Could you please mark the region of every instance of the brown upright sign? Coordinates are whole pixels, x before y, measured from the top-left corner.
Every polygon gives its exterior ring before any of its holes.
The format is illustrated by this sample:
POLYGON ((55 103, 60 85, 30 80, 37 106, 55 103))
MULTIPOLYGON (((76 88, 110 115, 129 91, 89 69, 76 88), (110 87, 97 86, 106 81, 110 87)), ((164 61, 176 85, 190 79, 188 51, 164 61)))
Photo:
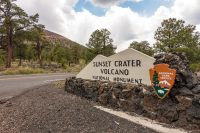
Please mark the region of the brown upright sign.
POLYGON ((153 67, 155 68, 151 68, 149 71, 150 73, 150 78, 152 86, 154 89, 158 97, 162 99, 166 96, 167 96, 173 86, 175 81, 176 71, 177 70, 171 69, 170 69, 168 64, 158 64, 153 67))

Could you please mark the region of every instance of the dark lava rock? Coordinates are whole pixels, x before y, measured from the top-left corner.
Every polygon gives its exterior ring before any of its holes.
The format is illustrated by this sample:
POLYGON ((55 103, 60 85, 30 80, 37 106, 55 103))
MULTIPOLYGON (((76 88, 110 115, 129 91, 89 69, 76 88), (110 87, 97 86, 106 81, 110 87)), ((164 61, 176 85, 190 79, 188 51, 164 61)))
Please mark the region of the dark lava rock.
POLYGON ((138 97, 134 97, 136 98, 132 97, 131 102, 130 100, 131 104, 128 110, 129 111, 134 112, 140 115, 142 115, 143 114, 145 110, 144 109, 142 100, 138 97))
POLYGON ((98 99, 101 104, 103 105, 107 105, 108 103, 108 93, 104 93, 100 95, 98 99))
POLYGON ((161 100, 158 107, 157 108, 157 112, 156 110, 157 114, 157 117, 159 121, 166 123, 171 123, 177 121, 179 117, 176 107, 176 106, 175 102, 174 104, 172 100, 168 99, 164 99, 162 102, 161 100))
POLYGON ((198 124, 200 127, 200 105, 199 101, 194 100, 192 103, 192 105, 187 111, 188 119, 191 123, 198 124))
POLYGON ((113 94, 109 95, 108 102, 111 106, 115 108, 119 108, 120 103, 119 105, 119 99, 117 99, 115 95, 112 93, 113 94))
POLYGON ((123 89, 122 92, 122 98, 126 99, 130 99, 132 96, 132 90, 130 89, 123 89))
POLYGON ((192 89, 192 92, 196 94, 200 93, 200 85, 197 85, 196 87, 192 89))
POLYGON ((179 90, 180 94, 180 95, 185 96, 193 96, 193 94, 191 90, 185 87, 184 87, 179 90))
POLYGON ((179 103, 177 105, 177 109, 178 111, 182 111, 188 109, 192 104, 192 99, 188 97, 184 96, 176 96, 176 98, 179 103))
POLYGON ((113 92, 112 92, 115 98, 119 99, 120 96, 121 98, 121 90, 117 88, 113 88, 113 92))
POLYGON ((154 64, 158 64, 165 63, 170 65, 170 68, 175 69, 176 69, 177 72, 176 77, 174 88, 176 88, 180 90, 180 88, 187 87, 189 89, 193 89, 191 88, 195 87, 198 83, 199 85, 198 80, 197 74, 193 73, 190 69, 189 66, 189 62, 185 54, 184 53, 174 52, 175 53, 170 53, 160 54, 156 55, 155 58, 156 60, 154 64))
POLYGON ((125 111, 129 109, 130 105, 130 102, 127 100, 123 99, 119 99, 119 105, 120 103, 119 107, 125 111))

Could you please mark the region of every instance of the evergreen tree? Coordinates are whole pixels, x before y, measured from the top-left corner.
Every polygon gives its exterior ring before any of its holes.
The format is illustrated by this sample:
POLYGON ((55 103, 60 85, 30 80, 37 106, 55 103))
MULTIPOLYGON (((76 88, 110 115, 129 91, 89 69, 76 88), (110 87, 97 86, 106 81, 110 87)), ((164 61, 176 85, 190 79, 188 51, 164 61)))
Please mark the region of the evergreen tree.
POLYGON ((135 41, 131 43, 129 47, 130 48, 136 49, 137 50, 141 52, 150 56, 153 56, 154 52, 154 50, 153 49, 147 41, 143 41, 139 42, 135 41))
POLYGON ((71 47, 71 51, 72 63, 78 64, 79 62, 80 57, 82 52, 80 47, 78 45, 74 45, 71 47))
POLYGON ((176 51, 177 48, 197 48, 199 44, 199 32, 197 32, 195 31, 196 27, 193 25, 186 25, 184 20, 178 20, 174 18, 170 18, 165 20, 161 23, 161 27, 158 27, 158 28, 155 33, 155 35, 154 37, 157 41, 154 46, 157 51, 162 52, 169 52, 176 51))
POLYGON ((4 37, 5 38, 4 45, 5 45, 7 58, 6 59, 6 67, 11 67, 11 65, 13 54, 13 50, 14 46, 13 41, 16 33, 27 29, 34 25, 38 20, 38 14, 29 17, 25 11, 19 7, 14 3, 17 0, 1 0, 0 3, 0 33, 1 31, 0 35, 4 37))
POLYGON ((109 56, 113 54, 114 52, 115 54, 115 50, 116 48, 112 45, 113 41, 110 37, 110 33, 111 34, 107 29, 103 29, 99 30, 98 29, 92 33, 90 38, 88 44, 85 45, 90 49, 90 50, 93 54, 93 58, 94 57, 99 54, 106 55, 104 56, 109 56))
POLYGON ((158 77, 158 73, 155 71, 154 70, 153 81, 154 86, 157 86, 159 83, 158 77))
POLYGON ((44 27, 45 29, 44 25, 39 24, 35 24, 33 28, 29 30, 29 41, 30 41, 34 42, 35 46, 35 49, 37 57, 38 62, 40 65, 41 68, 42 66, 42 53, 44 48, 48 46, 46 45, 49 45, 49 43, 46 37, 45 38, 44 27))

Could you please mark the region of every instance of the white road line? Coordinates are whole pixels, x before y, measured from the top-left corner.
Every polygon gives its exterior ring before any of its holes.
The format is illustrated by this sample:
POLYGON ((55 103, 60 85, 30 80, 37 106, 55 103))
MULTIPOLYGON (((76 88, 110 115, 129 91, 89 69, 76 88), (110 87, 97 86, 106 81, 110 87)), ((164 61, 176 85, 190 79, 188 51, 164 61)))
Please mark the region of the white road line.
MULTIPOLYGON (((28 79, 41 78, 49 77, 56 76, 66 76, 64 75, 51 75, 47 76, 41 76, 27 77, 22 77, 8 78, 0 79, 0 81, 8 80, 12 80, 23 79, 28 79)), ((67 75, 67 74, 66 73, 66 75, 67 75)))
POLYGON ((93 106, 96 108, 106 112, 114 115, 127 120, 135 123, 146 127, 154 130, 161 133, 186 133, 188 132, 182 129, 180 129, 170 128, 164 127, 160 124, 159 123, 143 117, 136 116, 132 116, 120 111, 115 111, 111 109, 105 108, 101 106, 93 106))

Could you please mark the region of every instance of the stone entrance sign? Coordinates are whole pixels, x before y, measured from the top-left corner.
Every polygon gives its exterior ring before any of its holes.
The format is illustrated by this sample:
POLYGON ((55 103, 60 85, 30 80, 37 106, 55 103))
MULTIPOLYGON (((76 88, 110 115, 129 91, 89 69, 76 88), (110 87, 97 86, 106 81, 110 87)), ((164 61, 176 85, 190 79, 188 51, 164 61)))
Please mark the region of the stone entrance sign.
POLYGON ((140 83, 144 84, 151 85, 149 77, 149 69, 153 67, 153 64, 155 60, 154 58, 140 52, 136 50, 130 48, 123 51, 108 57, 102 56, 104 55, 99 55, 94 58, 76 77, 77 78, 87 79, 94 80, 99 80, 106 81, 108 80, 114 82, 130 83, 135 84, 140 84, 140 83))

